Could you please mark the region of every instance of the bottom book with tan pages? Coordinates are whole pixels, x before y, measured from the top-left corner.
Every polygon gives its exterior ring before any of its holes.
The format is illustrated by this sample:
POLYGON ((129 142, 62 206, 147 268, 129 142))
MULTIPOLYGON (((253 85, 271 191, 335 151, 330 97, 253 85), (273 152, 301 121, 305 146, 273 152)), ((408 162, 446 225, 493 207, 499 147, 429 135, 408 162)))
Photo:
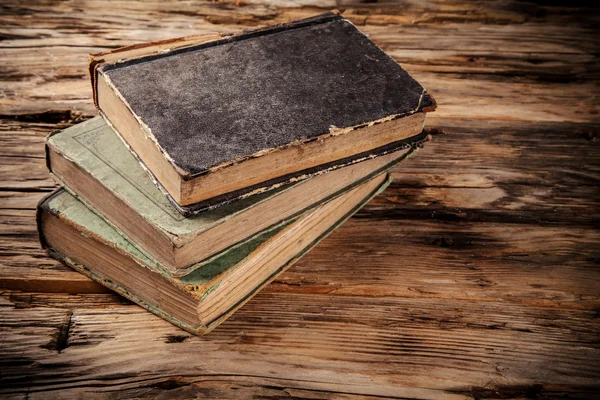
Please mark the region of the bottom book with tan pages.
POLYGON ((306 212, 277 228, 255 237, 242 245, 232 249, 187 275, 177 277, 172 275, 157 262, 140 251, 130 241, 69 193, 63 190, 58 190, 40 202, 37 215, 41 242, 51 255, 69 266, 126 297, 157 315, 194 334, 204 334, 213 329, 240 307, 262 288, 288 268, 303 255, 355 213, 372 198, 387 187, 390 177, 386 174, 381 174, 306 212))

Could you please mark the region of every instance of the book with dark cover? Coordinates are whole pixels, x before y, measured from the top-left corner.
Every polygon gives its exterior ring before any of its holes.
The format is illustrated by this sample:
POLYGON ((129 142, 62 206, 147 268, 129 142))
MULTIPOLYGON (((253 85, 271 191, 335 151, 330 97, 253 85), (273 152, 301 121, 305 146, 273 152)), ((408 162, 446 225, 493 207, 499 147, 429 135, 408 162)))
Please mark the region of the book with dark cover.
POLYGON ((69 266, 126 297, 157 315, 194 334, 204 334, 214 328, 252 297, 263 287, 284 271, 389 184, 389 177, 382 174, 298 217, 294 220, 276 229, 256 237, 242 246, 229 251, 202 268, 180 277, 174 277, 165 271, 158 262, 140 251, 128 240, 73 196, 61 189, 42 200, 38 206, 37 220, 41 244, 53 256, 69 266))
POLYGON ((415 149, 409 148, 284 186, 278 189, 260 194, 187 218, 181 215, 154 184, 143 169, 117 136, 100 116, 61 131, 53 133, 47 138, 47 161, 49 169, 59 183, 131 240, 140 249, 161 263, 172 275, 183 275, 216 257, 221 253, 243 244, 254 236, 282 225, 308 210, 386 171, 413 153, 415 149))
POLYGON ((174 40, 167 43, 149 43, 145 54, 142 46, 92 57, 91 68, 96 103, 102 113, 165 191, 180 205, 196 204, 206 208, 268 190, 288 182, 388 153, 420 140, 425 112, 435 109, 435 101, 420 84, 348 21, 334 12, 312 18, 234 35, 174 40))

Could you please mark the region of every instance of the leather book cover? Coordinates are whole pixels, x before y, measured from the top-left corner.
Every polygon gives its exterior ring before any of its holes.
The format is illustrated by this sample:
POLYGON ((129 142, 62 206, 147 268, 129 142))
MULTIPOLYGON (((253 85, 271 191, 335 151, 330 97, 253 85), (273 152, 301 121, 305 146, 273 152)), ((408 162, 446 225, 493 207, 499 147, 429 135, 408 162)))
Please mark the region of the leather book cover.
MULTIPOLYGON (((332 135, 342 135, 353 130, 435 109, 435 102, 425 89, 393 60, 341 15, 333 12, 307 19, 232 35, 206 35, 152 43, 92 56, 90 67, 94 89, 101 73, 141 125, 145 133, 184 181, 221 170, 290 146, 311 142, 332 135)), ((298 176, 307 176, 410 146, 423 138, 411 138, 313 168, 286 175, 194 204, 196 210, 207 209, 288 183, 298 176)))

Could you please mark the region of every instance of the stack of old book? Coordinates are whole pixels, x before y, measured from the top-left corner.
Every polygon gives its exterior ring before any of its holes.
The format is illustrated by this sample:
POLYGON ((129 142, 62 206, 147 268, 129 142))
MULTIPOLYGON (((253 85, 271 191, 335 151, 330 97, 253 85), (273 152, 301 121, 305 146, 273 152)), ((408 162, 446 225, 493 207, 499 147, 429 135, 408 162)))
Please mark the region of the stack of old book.
POLYGON ((349 22, 335 12, 311 18, 233 35, 205 35, 132 46, 92 56, 90 64, 94 101, 102 115, 47 137, 47 165, 62 187, 40 203, 38 217, 41 241, 52 256, 184 329, 196 334, 210 331, 389 184, 388 170, 409 156, 427 138, 422 129, 426 112, 436 108, 432 97, 394 61, 349 22))

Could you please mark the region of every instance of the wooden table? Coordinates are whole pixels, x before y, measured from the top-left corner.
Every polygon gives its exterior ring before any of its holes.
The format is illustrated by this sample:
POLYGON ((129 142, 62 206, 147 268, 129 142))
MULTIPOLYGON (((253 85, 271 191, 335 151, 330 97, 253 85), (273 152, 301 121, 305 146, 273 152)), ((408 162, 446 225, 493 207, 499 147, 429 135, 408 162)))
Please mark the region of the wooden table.
POLYGON ((0 397, 19 399, 77 398, 238 398, 351 399, 376 396, 392 398, 500 398, 593 397, 600 392, 600 253, 599 246, 600 188, 598 74, 599 14, 593 9, 567 9, 515 1, 463 2, 454 1, 402 2, 397 5, 340 1, 337 7, 430 90, 439 102, 439 110, 428 117, 428 125, 439 132, 418 155, 395 170, 392 186, 210 335, 195 338, 47 257, 38 245, 33 211, 39 198, 56 186, 45 169, 43 144, 46 134, 95 115, 86 70, 88 53, 143 41, 215 31, 227 32, 316 14, 336 5, 334 1, 288 0, 235 2, 70 2, 37 5, 19 0, 0 4, 1 231, 0 244, 0 397))

